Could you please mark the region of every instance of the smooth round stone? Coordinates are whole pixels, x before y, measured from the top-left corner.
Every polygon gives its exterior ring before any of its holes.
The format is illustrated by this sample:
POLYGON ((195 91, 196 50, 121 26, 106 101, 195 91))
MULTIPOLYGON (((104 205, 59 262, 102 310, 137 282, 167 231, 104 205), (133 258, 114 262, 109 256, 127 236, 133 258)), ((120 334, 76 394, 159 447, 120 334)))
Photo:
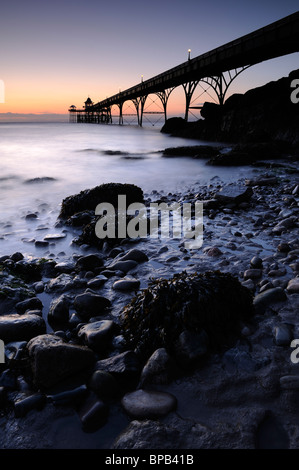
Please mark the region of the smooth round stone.
POLYGON ((114 282, 113 287, 114 290, 125 291, 134 290, 139 289, 140 283, 140 281, 135 279, 127 279, 125 278, 114 282))
POLYGON ((297 375, 287 375, 289 376, 284 376, 280 378, 280 385, 281 389, 290 390, 299 390, 299 376, 297 375))
POLYGON ((144 419, 156 417, 165 415, 176 408, 177 402, 176 398, 171 394, 162 392, 139 390, 131 393, 126 394, 121 401, 124 408, 127 413, 131 416, 137 419, 144 419))
POLYGON ((299 278, 297 277, 289 281, 287 288, 288 293, 299 293, 299 278))
POLYGON ((258 269, 262 268, 263 263, 262 259, 257 256, 255 256, 251 259, 250 264, 254 269, 258 269))
POLYGON ((289 327, 285 324, 282 324, 274 328, 275 343, 279 346, 289 346, 291 342, 292 338, 292 334, 289 327))

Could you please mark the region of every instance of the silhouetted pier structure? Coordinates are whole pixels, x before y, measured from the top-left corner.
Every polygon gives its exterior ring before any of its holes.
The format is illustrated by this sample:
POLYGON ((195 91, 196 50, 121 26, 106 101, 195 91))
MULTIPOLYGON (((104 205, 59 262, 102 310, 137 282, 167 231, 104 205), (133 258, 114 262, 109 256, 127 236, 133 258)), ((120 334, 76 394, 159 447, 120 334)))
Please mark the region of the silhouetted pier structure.
POLYGON ((160 98, 163 108, 160 114, 164 114, 165 122, 167 118, 167 105, 170 94, 177 86, 183 86, 186 100, 185 113, 185 119, 188 120, 189 109, 195 108, 191 104, 192 96, 199 82, 203 82, 213 88, 221 106, 224 102, 229 86, 238 75, 249 67, 262 62, 299 51, 299 12, 295 13, 246 35, 199 56, 191 59, 189 49, 187 61, 148 80, 144 81, 124 91, 94 104, 89 97, 83 108, 78 110, 73 104, 69 109, 71 122, 106 123, 112 123, 111 107, 115 105, 119 108, 118 123, 123 125, 124 119, 123 108, 125 101, 133 101, 138 124, 142 127, 145 103, 150 94, 156 95, 160 98))

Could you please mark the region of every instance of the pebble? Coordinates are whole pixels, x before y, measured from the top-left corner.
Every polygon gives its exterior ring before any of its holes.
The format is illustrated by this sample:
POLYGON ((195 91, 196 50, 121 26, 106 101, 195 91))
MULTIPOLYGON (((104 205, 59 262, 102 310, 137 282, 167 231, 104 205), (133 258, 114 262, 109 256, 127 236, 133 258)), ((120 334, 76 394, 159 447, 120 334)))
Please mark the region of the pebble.
POLYGON ((64 323, 68 321, 69 317, 69 305, 70 303, 68 299, 65 295, 61 295, 61 296, 53 300, 52 301, 49 308, 48 317, 49 322, 54 321, 60 322, 64 323))
POLYGON ((257 269, 262 269, 263 263, 262 259, 257 256, 255 256, 250 260, 250 264, 252 268, 257 269))
POLYGON ((285 324, 281 324, 281 325, 275 327, 274 329, 274 333, 275 341, 278 346, 290 346, 290 345, 292 338, 292 333, 289 326, 285 324))
POLYGON ((79 416, 81 421, 82 427, 85 431, 89 431, 91 432, 96 430, 103 426, 106 422, 109 414, 109 410, 108 406, 99 399, 95 398, 96 399, 91 399, 86 401, 79 411, 79 416))
POLYGON ((88 384, 89 388, 97 394, 102 400, 114 398, 118 396, 119 392, 119 386, 116 380, 110 373, 100 370, 96 370, 92 375, 88 384))
POLYGON ((244 279, 257 279, 261 278, 262 274, 262 270, 260 269, 249 269, 244 272, 244 279))
POLYGON ((149 391, 142 390, 138 390, 131 393, 126 394, 121 401, 123 407, 126 412, 132 417, 136 419, 147 419, 164 416, 175 409, 177 404, 176 398, 171 394, 163 392, 149 391))
POLYGON ((277 287, 275 288, 269 289, 264 292, 260 293, 256 296, 255 297, 253 301, 253 304, 256 310, 256 312, 261 314, 265 312, 266 308, 273 303, 288 300, 284 291, 281 287, 277 287))
POLYGON ((97 289, 101 287, 108 279, 106 276, 102 275, 99 275, 97 276, 89 281, 88 280, 87 287, 88 287, 92 289, 97 289))
POLYGON ((77 334, 79 339, 83 341, 85 345, 96 351, 103 351, 108 345, 112 337, 115 325, 113 321, 109 320, 103 320, 89 323, 81 327, 77 334))
POLYGON ((174 366, 172 358, 170 357, 165 348, 158 348, 152 355, 148 360, 143 369, 141 374, 140 381, 141 387, 148 383, 159 384, 166 384, 170 382, 173 376, 174 370, 174 366))
POLYGON ((128 260, 124 261, 117 261, 107 267, 111 270, 118 271, 118 270, 123 272, 126 273, 132 269, 134 269, 139 264, 135 261, 131 260, 128 260))
POLYGON ((280 385, 281 389, 286 390, 299 390, 299 375, 288 375, 280 378, 280 385))
POLYGON ((288 286, 287 284, 287 289, 288 293, 292 294, 297 293, 299 293, 299 277, 297 277, 289 281, 288 286))
POLYGON ((138 290, 140 286, 140 281, 136 279, 130 278, 124 278, 115 282, 114 281, 113 288, 114 290, 123 291, 138 290))

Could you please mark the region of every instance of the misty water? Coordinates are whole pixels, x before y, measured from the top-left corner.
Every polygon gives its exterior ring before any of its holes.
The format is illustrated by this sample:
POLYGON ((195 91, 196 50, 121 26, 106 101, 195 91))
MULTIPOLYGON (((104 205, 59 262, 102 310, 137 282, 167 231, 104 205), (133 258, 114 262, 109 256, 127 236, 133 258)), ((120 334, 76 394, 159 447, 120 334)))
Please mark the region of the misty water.
MULTIPOLYGON (((0 255, 10 254, 17 250, 27 255, 40 256, 42 251, 34 246, 33 240, 42 240, 47 234, 62 233, 63 229, 55 228, 61 202, 65 197, 107 182, 133 183, 141 187, 145 193, 150 194, 154 190, 176 193, 195 189, 198 185, 207 184, 217 175, 224 181, 234 181, 238 178, 248 176, 249 168, 218 168, 206 165, 205 161, 188 158, 164 158, 160 152, 167 147, 206 144, 203 142, 171 137, 161 133, 159 128, 150 126, 146 127, 128 126, 60 123, 1 123, 0 128, 0 255), (26 214, 37 214, 37 219, 26 219, 26 214)), ((54 254, 59 251, 70 253, 76 252, 76 247, 71 242, 73 234, 67 232, 67 237, 53 244, 54 254)))

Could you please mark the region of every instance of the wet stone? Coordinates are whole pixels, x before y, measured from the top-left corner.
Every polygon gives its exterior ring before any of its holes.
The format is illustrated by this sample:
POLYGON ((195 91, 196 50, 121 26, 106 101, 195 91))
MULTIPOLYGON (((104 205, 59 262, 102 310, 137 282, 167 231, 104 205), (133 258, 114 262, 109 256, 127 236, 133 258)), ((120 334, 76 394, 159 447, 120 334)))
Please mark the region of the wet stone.
POLYGON ((177 402, 176 398, 172 395, 168 393, 152 391, 138 390, 131 393, 126 394, 123 398, 121 402, 124 409, 130 416, 136 419, 144 419, 156 417, 165 416, 176 408, 177 402))
POLYGON ((85 345, 96 351, 103 351, 108 345, 111 340, 115 325, 113 321, 109 320, 104 320, 95 322, 82 326, 78 332, 78 337, 83 341, 85 345))
POLYGON ((113 288, 114 290, 123 291, 125 291, 138 290, 140 286, 140 281, 136 279, 130 278, 124 278, 115 282, 114 281, 113 288))
POLYGON ((8 343, 16 341, 27 341, 36 336, 42 334, 46 332, 46 325, 44 320, 40 316, 34 315, 22 314, 24 315, 14 314, 8 315, 0 315, 0 337, 4 343, 8 343))
POLYGON ((136 377, 140 373, 141 367, 140 362, 136 354, 132 351, 126 351, 115 356, 105 359, 97 361, 96 366, 96 370, 102 370, 110 373, 116 377, 122 377, 127 378, 136 377))
POLYGON ((288 375, 280 378, 280 388, 284 390, 299 390, 299 375, 288 375))
POLYGON ((97 394, 103 400, 117 397, 119 393, 119 386, 116 380, 110 373, 100 370, 96 370, 93 374, 89 382, 89 388, 97 394))
POLYGON ((291 342, 292 338, 292 334, 291 330, 289 326, 285 324, 281 324, 281 325, 275 327, 274 330, 275 343, 279 346, 289 346, 291 342))
POLYGON ((262 274, 262 270, 260 269, 249 269, 244 272, 244 279, 257 279, 261 278, 262 274))
POLYGON ((148 383, 159 384, 166 384, 170 382, 173 377, 174 371, 174 363, 172 358, 170 357, 165 348, 158 348, 152 355, 148 360, 143 369, 141 375, 140 381, 141 387, 148 383))
POLYGON ((299 293, 299 277, 297 277, 289 281, 288 286, 287 284, 287 289, 288 293, 292 294, 297 293, 299 293))
POLYGON ((82 293, 75 297, 74 303, 74 307, 80 317, 88 319, 92 317, 90 316, 95 316, 103 314, 106 308, 110 307, 111 303, 109 299, 93 293, 89 292, 82 293))
POLYGON ((263 265, 263 263, 262 259, 257 256, 256 256, 251 259, 250 264, 253 267, 251 268, 257 269, 261 269, 263 265))
POLYGON ((133 269, 139 264, 135 261, 131 260, 127 260, 125 261, 118 261, 108 266, 109 270, 120 271, 126 273, 132 269, 133 269))
POLYGON ((22 314, 26 312, 26 310, 30 310, 35 309, 41 310, 43 309, 43 305, 41 301, 41 300, 36 297, 32 297, 21 302, 18 302, 15 307, 17 312, 20 314, 22 314))
POLYGON ((284 291, 281 287, 277 287, 275 288, 269 289, 257 295, 254 299, 253 303, 257 313, 264 313, 267 307, 272 304, 276 302, 279 302, 287 300, 287 299, 286 295, 284 291))

